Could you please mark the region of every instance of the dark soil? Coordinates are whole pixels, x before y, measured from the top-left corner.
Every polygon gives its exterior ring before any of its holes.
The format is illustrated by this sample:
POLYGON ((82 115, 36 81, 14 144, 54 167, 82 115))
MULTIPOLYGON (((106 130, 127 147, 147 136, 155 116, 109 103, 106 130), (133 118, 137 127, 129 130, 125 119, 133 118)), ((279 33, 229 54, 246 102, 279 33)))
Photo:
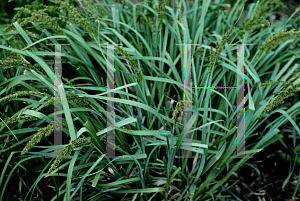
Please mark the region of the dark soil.
MULTIPOLYGON (((298 174, 300 169, 300 164, 298 163, 295 168, 291 176, 288 181, 287 185, 282 189, 282 185, 290 173, 293 166, 293 162, 283 159, 280 155, 281 152, 286 152, 285 148, 281 144, 280 142, 276 142, 276 143, 269 146, 264 150, 254 156, 255 157, 247 161, 258 170, 258 172, 251 167, 252 166, 245 165, 236 172, 239 178, 233 177, 233 180, 229 180, 228 183, 232 184, 236 182, 229 190, 236 195, 242 200, 252 201, 256 200, 275 201, 287 201, 300 200, 300 192, 299 190, 294 199, 292 199, 293 192, 294 192, 298 177, 296 174, 298 174)), ((298 139, 298 145, 300 142, 298 139)))

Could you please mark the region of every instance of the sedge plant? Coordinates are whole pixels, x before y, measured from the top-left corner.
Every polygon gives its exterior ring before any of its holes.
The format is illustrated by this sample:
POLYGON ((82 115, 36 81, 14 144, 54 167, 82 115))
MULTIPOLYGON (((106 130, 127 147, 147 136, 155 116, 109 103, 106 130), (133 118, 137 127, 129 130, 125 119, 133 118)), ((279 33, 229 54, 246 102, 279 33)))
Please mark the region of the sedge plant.
POLYGON ((231 6, 223 1, 195 0, 191 8, 186 1, 179 1, 173 4, 165 0, 149 2, 145 1, 135 4, 127 0, 120 3, 108 0, 104 2, 77 0, 82 9, 78 10, 67 1, 59 0, 49 0, 53 5, 43 5, 38 2, 19 8, 13 23, 1 33, 0 103, 2 123, 0 129, 0 137, 14 135, 9 145, 3 141, 1 154, 11 152, 14 142, 19 144, 21 149, 8 155, 0 176, 0 201, 6 196, 9 181, 16 168, 26 161, 53 155, 55 147, 51 144, 39 146, 40 142, 47 140, 54 130, 54 94, 53 47, 46 44, 68 43, 61 47, 63 85, 75 86, 71 88, 62 88, 62 106, 63 148, 58 158, 42 163, 38 177, 24 197, 31 200, 34 192, 42 197, 42 192, 37 189, 39 182, 45 179, 58 177, 61 183, 55 182, 56 194, 50 199, 109 200, 211 200, 228 198, 231 194, 224 195, 222 186, 242 166, 246 164, 249 156, 254 156, 269 145, 283 138, 280 128, 289 121, 299 134, 300 102, 283 108, 282 101, 299 89, 300 77, 289 77, 299 70, 298 58, 300 51, 297 36, 300 31, 290 30, 292 18, 270 26, 267 20, 270 11, 257 3, 250 4, 247 13, 238 8, 240 0, 228 11, 224 8, 231 6), (188 43, 200 44, 192 47, 191 61, 193 86, 236 86, 237 60, 237 47, 233 43, 253 43, 245 48, 245 83, 247 90, 245 94, 245 128, 246 150, 244 158, 236 158, 236 89, 193 88, 192 102, 184 102, 184 46, 178 45, 188 43), (117 158, 106 158, 106 119, 107 81, 107 48, 104 44, 115 44, 114 61, 115 151, 117 158), (192 114, 191 145, 192 159, 176 157, 184 155, 184 126, 181 114, 187 106, 191 106, 192 114), (21 154, 20 162, 9 168, 13 154, 21 154), (259 128, 274 113, 278 117, 261 130, 259 128), (17 41, 18 47, 9 46, 11 40, 17 41), (26 122, 27 129, 14 120, 26 122), (283 82, 271 83, 270 79, 283 82), (64 155, 72 157, 63 159, 64 155), (259 8, 260 16, 256 15, 259 8))

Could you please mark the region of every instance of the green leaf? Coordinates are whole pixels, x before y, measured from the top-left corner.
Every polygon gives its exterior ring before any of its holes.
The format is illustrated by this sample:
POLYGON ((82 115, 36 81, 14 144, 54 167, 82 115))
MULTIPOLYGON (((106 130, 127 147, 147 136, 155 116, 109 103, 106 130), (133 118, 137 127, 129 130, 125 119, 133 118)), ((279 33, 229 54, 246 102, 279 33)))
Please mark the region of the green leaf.
POLYGON ((177 174, 178 174, 181 169, 181 167, 179 167, 172 175, 170 179, 170 182, 172 182, 172 181, 177 174))
POLYGON ((165 190, 164 188, 160 187, 155 187, 157 188, 153 188, 137 189, 124 190, 120 190, 110 191, 113 193, 123 193, 121 194, 130 193, 149 193, 160 192, 164 192, 165 190))
POLYGON ((170 131, 162 130, 133 130, 125 129, 117 127, 116 128, 116 129, 125 133, 127 133, 133 135, 139 135, 148 136, 165 135, 171 135, 171 132, 170 131))
POLYGON ((104 151, 101 146, 101 142, 99 138, 96 134, 96 130, 94 128, 92 124, 88 119, 87 121, 84 125, 89 132, 88 133, 96 147, 104 153, 105 153, 105 149, 104 151))
POLYGON ((70 194, 72 181, 72 178, 74 165, 80 152, 78 149, 76 152, 75 150, 75 154, 72 157, 68 170, 67 182, 66 187, 66 192, 68 192, 64 195, 66 195, 66 200, 71 200, 70 194))
POLYGON ((136 182, 139 182, 140 180, 140 178, 139 177, 135 177, 135 178, 126 179, 122 180, 109 183, 103 184, 99 184, 100 187, 104 188, 108 188, 115 187, 120 185, 125 184, 136 182))

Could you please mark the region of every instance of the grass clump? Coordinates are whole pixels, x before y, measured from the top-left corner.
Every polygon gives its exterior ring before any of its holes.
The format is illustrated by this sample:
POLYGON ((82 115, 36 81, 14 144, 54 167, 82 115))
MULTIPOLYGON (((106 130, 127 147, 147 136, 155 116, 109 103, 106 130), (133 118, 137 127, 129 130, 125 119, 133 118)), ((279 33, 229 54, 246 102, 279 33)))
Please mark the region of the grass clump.
MULTIPOLYGON (((175 13, 166 1, 158 1, 157 7, 141 2, 142 8, 129 2, 99 2, 81 1, 82 13, 64 1, 52 0, 53 7, 37 4, 20 9, 12 32, 0 33, 4 45, 0 46, 4 54, 0 69, 14 67, 3 72, 7 80, 0 75, 0 105, 6 113, 0 111, 0 115, 5 117, 23 113, 42 113, 46 119, 37 119, 28 123, 28 129, 37 133, 29 140, 25 129, 14 130, 1 126, 0 131, 6 134, 17 133, 20 140, 18 146, 14 146, 15 138, 6 144, 12 146, 2 150, 18 149, 23 155, 25 161, 49 152, 54 149, 48 149, 38 153, 24 154, 45 137, 49 136, 55 128, 64 128, 63 144, 64 148, 53 163, 42 160, 38 167, 41 168, 36 178, 43 178, 43 170, 51 166, 46 176, 51 176, 60 169, 59 164, 64 156, 71 156, 71 162, 67 161, 63 166, 69 165, 68 177, 58 177, 64 181, 64 186, 58 186, 56 192, 61 191, 61 195, 52 194, 50 199, 60 199, 64 197, 68 200, 76 199, 89 200, 117 199, 122 200, 208 200, 210 195, 215 200, 237 199, 238 195, 232 195, 230 189, 223 188, 239 168, 247 163, 248 158, 235 159, 236 141, 235 125, 237 108, 236 103, 237 95, 235 89, 217 89, 216 86, 236 87, 236 46, 225 45, 234 42, 234 34, 242 38, 242 42, 254 45, 245 47, 245 92, 244 97, 246 122, 245 126, 246 156, 252 156, 283 137, 279 131, 290 120, 296 131, 300 133, 296 118, 300 113, 300 103, 296 102, 288 108, 273 108, 274 112, 284 110, 284 114, 279 112, 274 121, 269 121, 272 104, 276 104, 296 91, 299 86, 299 78, 288 79, 292 72, 298 72, 297 57, 300 53, 296 47, 292 52, 287 42, 281 45, 277 51, 265 55, 264 59, 250 61, 259 49, 258 57, 266 51, 277 49, 278 41, 286 41, 299 32, 278 32, 279 28, 270 27, 265 15, 255 18, 256 9, 251 9, 247 15, 253 17, 242 22, 238 29, 235 23, 239 21, 236 6, 229 11, 225 10, 226 3, 222 0, 217 4, 211 4, 209 0, 191 8, 185 2, 175 3, 173 7, 183 3, 183 9, 175 13), (53 123, 47 126, 41 125, 41 121, 51 123, 48 118, 56 115, 52 108, 42 109, 53 104, 55 100, 54 93, 53 71, 47 70, 53 63, 53 49, 46 46, 49 42, 70 44, 62 47, 63 74, 78 85, 71 85, 72 89, 64 89, 61 93, 63 109, 62 119, 63 125, 53 123), (115 92, 113 107, 108 106, 106 75, 107 76, 107 51, 105 46, 99 46, 105 41, 109 44, 125 44, 127 48, 116 46, 115 63, 115 92), (190 55, 192 74, 192 86, 191 101, 183 101, 187 79, 184 55, 190 55), (191 139, 186 139, 183 126, 179 120, 182 113, 187 106, 192 109, 191 139), (117 157, 112 159, 105 157, 110 128, 107 124, 110 119, 114 124, 115 142, 113 147, 117 157), (25 107, 19 103, 19 98, 28 95, 43 98, 43 101, 34 101, 24 98, 32 104, 25 107), (51 28, 48 24, 41 21, 43 15, 57 20, 56 27, 51 28), (258 83, 269 83, 284 84, 285 88, 264 85, 254 90, 253 86, 258 83), (188 54, 182 49, 182 35, 187 43, 194 44, 188 54), (186 150, 193 153, 193 159, 182 158, 186 150), (31 24, 22 24, 27 18, 38 18, 31 24), (18 48, 11 45, 12 39, 22 47, 18 48), (5 55, 7 50, 15 50, 16 54, 5 55), (271 100, 266 104, 272 94, 279 94, 271 100), (81 147, 83 151, 71 152, 81 147), (26 31, 39 35, 40 39, 26 31), (265 27, 257 26, 260 24, 269 25, 265 27), (261 114, 266 118, 258 119, 261 114), (22 69, 26 70, 24 74, 20 73, 22 69), (108 110, 114 108, 114 113, 108 110), (271 39, 264 40, 271 35, 271 39), (139 87, 133 87, 138 83, 139 87)), ((4 200, 5 191, 7 186, 0 177, 0 200, 4 200)), ((31 199, 29 194, 33 191, 40 197, 46 192, 36 192, 33 187, 27 197, 23 196, 24 200, 31 199)), ((6 168, 10 163, 10 156, 7 151, 1 151, 7 159, 6 168)), ((12 175, 14 170, 3 169, 2 175, 12 175)), ((282 29, 290 26, 282 22, 282 29)))

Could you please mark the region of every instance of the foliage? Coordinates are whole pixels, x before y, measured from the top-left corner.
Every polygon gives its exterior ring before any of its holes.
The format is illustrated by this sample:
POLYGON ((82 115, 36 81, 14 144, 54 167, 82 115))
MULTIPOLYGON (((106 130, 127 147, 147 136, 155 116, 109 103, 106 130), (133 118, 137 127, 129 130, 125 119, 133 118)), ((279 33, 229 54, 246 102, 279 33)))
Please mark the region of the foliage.
POLYGON ((245 121, 246 156, 252 156, 283 137, 279 130, 289 121, 300 135, 296 118, 300 113, 300 101, 288 107, 281 105, 285 99, 299 89, 300 78, 288 79, 292 74, 299 72, 299 40, 294 35, 292 19, 285 20, 267 27, 261 24, 271 25, 267 22, 268 9, 261 9, 263 18, 259 18, 256 13, 258 7, 257 3, 250 4, 245 20, 240 19, 239 0, 229 12, 224 9, 230 5, 218 0, 213 5, 210 0, 195 1, 191 9, 185 0, 176 4, 185 8, 174 11, 174 5, 164 1, 142 2, 135 4, 126 0, 120 3, 109 1, 104 3, 79 0, 82 10, 78 10, 66 1, 58 0, 49 0, 54 5, 45 5, 37 2, 20 8, 14 18, 15 22, 6 28, 2 33, 0 80, 0 93, 1 121, 0 134, 2 142, 0 156, 5 157, 5 161, 1 159, 2 171, 0 181, 1 192, 0 200, 10 196, 5 193, 13 173, 27 161, 39 157, 39 174, 35 181, 26 187, 29 193, 19 192, 26 199, 32 200, 33 193, 42 197, 44 192, 36 188, 46 175, 52 178, 57 194, 51 194, 52 201, 59 197, 68 200, 79 198, 83 200, 120 200, 124 199, 159 200, 204 200, 225 199, 223 184, 243 165, 247 164, 248 158, 236 158, 236 129, 236 91, 232 89, 214 89, 194 88, 192 94, 192 102, 182 102, 185 88, 184 46, 178 44, 193 43, 192 50, 192 86, 236 86, 236 46, 231 44, 235 43, 254 44, 245 46, 245 83, 247 90, 245 97, 246 106, 245 121), (49 142, 43 146, 36 145, 53 132, 55 123, 52 118, 55 114, 53 110, 54 95, 53 47, 48 44, 68 43, 61 46, 63 71, 62 83, 74 86, 85 86, 80 88, 62 88, 63 124, 64 149, 54 162, 43 160, 44 156, 53 156, 54 146, 49 142), (116 45, 115 58, 115 130, 117 158, 105 158, 106 143, 106 108, 107 92, 105 87, 91 88, 93 86, 106 86, 106 65, 107 43, 116 45), (188 150, 184 145, 184 124, 178 118, 184 108, 192 103, 192 147, 188 150), (193 152, 194 159, 180 158, 186 150, 193 152), (14 136, 10 142, 4 141, 3 137, 14 136), (276 118, 268 123, 271 115, 276 113, 276 118), (71 155, 70 159, 63 160, 62 155, 71 155), (60 184, 55 182, 55 176, 64 182, 60 184), (278 100, 280 104, 275 104, 267 100, 278 100), (280 81, 270 86, 271 80, 280 81), (259 83, 268 83, 257 88, 259 83), (13 120, 20 117, 18 124, 13 120), (19 153, 24 154, 20 158, 16 157, 19 153), (284 33, 284 37, 274 37, 284 33), (291 86, 284 88, 283 84, 291 86), (118 44, 123 44, 121 49, 118 44))

